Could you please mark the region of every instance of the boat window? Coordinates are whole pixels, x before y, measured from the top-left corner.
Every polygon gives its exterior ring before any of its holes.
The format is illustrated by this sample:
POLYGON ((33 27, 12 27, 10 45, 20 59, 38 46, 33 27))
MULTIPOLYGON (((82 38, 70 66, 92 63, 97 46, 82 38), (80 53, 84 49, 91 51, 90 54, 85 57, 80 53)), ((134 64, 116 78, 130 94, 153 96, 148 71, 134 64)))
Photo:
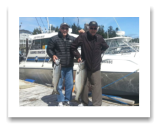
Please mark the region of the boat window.
POLYGON ((49 38, 45 39, 41 39, 42 45, 47 45, 49 40, 49 38))
POLYGON ((20 40, 21 45, 23 42, 23 40, 20 40))
POLYGON ((49 38, 45 38, 47 39, 41 39, 33 40, 33 44, 32 45, 31 50, 40 49, 45 49, 45 45, 47 45, 49 40, 49 38))
POLYGON ((134 48, 135 49, 136 48, 131 47, 131 45, 129 45, 128 41, 130 40, 125 38, 123 39, 116 39, 106 40, 106 42, 109 46, 109 47, 105 52, 105 54, 115 54, 124 53, 128 53, 135 52, 134 48))
POLYGON ((107 45, 110 45, 110 41, 106 41, 107 45))

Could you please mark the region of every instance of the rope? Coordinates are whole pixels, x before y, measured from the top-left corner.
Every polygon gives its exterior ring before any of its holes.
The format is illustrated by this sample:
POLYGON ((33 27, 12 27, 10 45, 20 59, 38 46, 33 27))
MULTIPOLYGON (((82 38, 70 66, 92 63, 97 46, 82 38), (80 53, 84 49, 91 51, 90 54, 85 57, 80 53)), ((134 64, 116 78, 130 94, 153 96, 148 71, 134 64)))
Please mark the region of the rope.
POLYGON ((42 23, 45 29, 46 31, 46 29, 42 20, 40 16, 40 18, 42 23))
POLYGON ((121 30, 121 29, 115 18, 113 17, 120 30, 121 30))
POLYGON ((136 71, 132 72, 127 75, 126 75, 123 77, 107 85, 103 87, 102 88, 102 89, 110 85, 115 83, 116 82, 132 74, 138 71, 138 68, 136 71))
POLYGON ((36 17, 35 16, 38 26, 40 26, 36 17))

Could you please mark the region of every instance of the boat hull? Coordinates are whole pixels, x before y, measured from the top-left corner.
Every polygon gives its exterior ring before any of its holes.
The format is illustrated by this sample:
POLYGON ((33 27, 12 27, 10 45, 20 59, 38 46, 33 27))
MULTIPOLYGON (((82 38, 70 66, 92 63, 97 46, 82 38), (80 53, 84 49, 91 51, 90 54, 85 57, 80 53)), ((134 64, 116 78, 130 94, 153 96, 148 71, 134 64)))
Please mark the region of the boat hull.
POLYGON ((25 80, 26 79, 31 79, 35 80, 35 83, 44 84, 44 85, 47 84, 52 84, 52 68, 50 69, 34 68, 19 68, 19 79, 25 80))
POLYGON ((102 93, 105 94, 109 95, 126 96, 124 95, 129 96, 138 96, 139 94, 139 72, 134 72, 136 73, 130 72, 101 72, 101 77, 102 89, 102 93))
MULTIPOLYGON (((138 96, 139 94, 139 72, 134 73, 130 72, 103 72, 102 70, 101 74, 101 78, 102 92, 104 94, 110 95, 125 96, 138 96), (108 87, 105 87, 106 86, 108 87)), ((52 67, 51 69, 33 68, 23 68, 23 67, 19 69, 19 78, 23 80, 27 79, 31 79, 35 80, 35 83, 44 84, 52 84, 52 67)), ((73 71, 73 75, 75 78, 75 71, 73 71)))

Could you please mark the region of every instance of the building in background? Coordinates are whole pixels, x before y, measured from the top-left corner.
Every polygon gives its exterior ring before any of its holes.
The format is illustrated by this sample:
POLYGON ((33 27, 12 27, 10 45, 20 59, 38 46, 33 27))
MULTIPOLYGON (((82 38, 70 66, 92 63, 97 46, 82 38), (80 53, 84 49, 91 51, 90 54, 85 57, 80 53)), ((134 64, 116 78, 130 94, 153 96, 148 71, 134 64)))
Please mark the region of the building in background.
POLYGON ((28 37, 33 34, 31 33, 33 32, 27 31, 29 30, 20 29, 19 32, 19 49, 20 53, 25 53, 26 49, 26 39, 28 39, 28 47, 29 49, 32 43, 32 40, 28 37))

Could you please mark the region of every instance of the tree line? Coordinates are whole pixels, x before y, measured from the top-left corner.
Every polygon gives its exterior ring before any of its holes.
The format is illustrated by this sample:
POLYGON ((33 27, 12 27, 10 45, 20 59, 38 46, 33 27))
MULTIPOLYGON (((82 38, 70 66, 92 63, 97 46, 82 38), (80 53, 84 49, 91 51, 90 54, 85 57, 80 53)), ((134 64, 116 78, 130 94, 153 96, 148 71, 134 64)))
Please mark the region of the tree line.
MULTIPOLYGON (((98 34, 100 34, 103 38, 107 38, 108 37, 109 38, 116 37, 116 32, 120 30, 119 29, 118 27, 114 29, 113 28, 112 26, 109 26, 107 30, 105 30, 103 25, 99 25, 99 29, 97 33, 98 34)), ((83 29, 85 30, 85 28, 81 28, 80 26, 75 24, 74 22, 73 24, 68 26, 70 26, 71 29, 72 27, 72 33, 77 34, 78 34, 78 30, 83 29)), ((38 34, 42 33, 41 32, 40 28, 35 28, 32 34, 34 35, 38 34)), ((51 26, 51 30, 57 32, 59 31, 59 26, 55 27, 52 25, 51 26)), ((139 38, 134 38, 136 39, 132 39, 132 42, 138 42, 139 40, 139 38)))

